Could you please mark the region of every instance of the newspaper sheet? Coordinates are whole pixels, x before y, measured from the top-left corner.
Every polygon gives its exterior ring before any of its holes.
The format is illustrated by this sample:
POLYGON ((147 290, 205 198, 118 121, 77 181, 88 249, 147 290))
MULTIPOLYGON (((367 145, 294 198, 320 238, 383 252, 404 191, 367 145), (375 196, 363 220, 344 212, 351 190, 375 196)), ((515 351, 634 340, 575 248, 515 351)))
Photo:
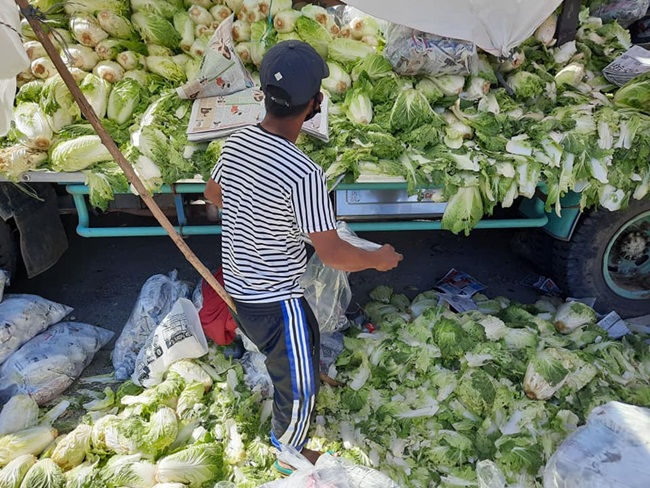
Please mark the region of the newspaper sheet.
POLYGON ((639 75, 650 71, 650 51, 639 46, 635 45, 603 69, 603 74, 607 80, 619 86, 622 86, 633 78, 639 75))
POLYGON ((193 99, 207 97, 223 96, 249 88, 254 84, 250 74, 246 69, 234 48, 232 37, 233 14, 218 26, 207 45, 201 63, 198 78, 190 81, 177 89, 179 97, 185 99, 193 99))
MULTIPOLYGON (((258 88, 249 88, 232 94, 223 96, 198 98, 194 101, 187 130, 188 140, 196 142, 205 141, 227 136, 249 125, 259 124, 265 116, 264 93, 258 88)), ((325 94, 321 106, 321 112, 312 119, 305 122, 302 128, 303 132, 325 141, 329 139, 328 113, 329 99, 325 94)))

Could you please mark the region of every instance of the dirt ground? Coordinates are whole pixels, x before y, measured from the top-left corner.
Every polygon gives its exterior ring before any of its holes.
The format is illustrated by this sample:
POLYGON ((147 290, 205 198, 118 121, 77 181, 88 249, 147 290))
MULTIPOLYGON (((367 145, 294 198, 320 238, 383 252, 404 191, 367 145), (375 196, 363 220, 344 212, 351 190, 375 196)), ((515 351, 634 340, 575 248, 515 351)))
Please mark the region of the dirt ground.
MULTIPOLYGON (((84 376, 110 372, 112 368, 110 358, 111 347, 128 318, 142 285, 150 275, 178 270, 179 278, 197 283, 199 276, 167 237, 83 239, 74 233, 75 220, 66 217, 65 224, 69 228, 70 247, 59 262, 50 270, 30 280, 17 279, 9 291, 36 294, 75 308, 72 316, 75 320, 100 326, 114 331, 116 335, 108 347, 98 353, 93 362, 84 372, 84 376)), ((487 286, 486 294, 493 297, 501 295, 526 303, 535 301, 537 293, 519 283, 532 269, 531 265, 513 253, 510 244, 515 231, 499 230, 476 230, 468 238, 440 231, 376 232, 361 233, 361 237, 379 243, 390 243, 405 256, 398 269, 385 273, 367 271, 351 274, 350 279, 353 295, 351 307, 368 301, 367 291, 381 284, 392 286, 396 292, 403 293, 412 298, 420 292, 428 290, 452 268, 467 272, 487 286)), ((187 243, 209 268, 217 268, 220 260, 220 236, 196 236, 187 239, 187 243)))

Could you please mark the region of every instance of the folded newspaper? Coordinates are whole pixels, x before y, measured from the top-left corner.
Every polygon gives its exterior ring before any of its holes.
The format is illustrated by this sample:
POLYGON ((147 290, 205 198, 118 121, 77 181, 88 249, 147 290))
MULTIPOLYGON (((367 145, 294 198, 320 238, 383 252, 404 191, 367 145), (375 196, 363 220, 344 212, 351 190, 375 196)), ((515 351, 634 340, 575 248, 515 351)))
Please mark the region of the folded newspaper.
MULTIPOLYGON (((251 76, 235 51, 232 37, 233 15, 221 23, 211 38, 204 53, 197 79, 190 81, 177 89, 178 97, 194 100, 190 119, 187 130, 188 140, 196 142, 207 141, 227 136, 247 126, 261 122, 265 115, 264 96, 259 87, 255 87, 251 76)), ((303 125, 302 132, 328 142, 328 100, 326 95, 321 105, 321 113, 303 125)))
MULTIPOLYGON (((250 88, 228 95, 214 97, 198 98, 194 101, 187 130, 188 140, 196 142, 205 141, 227 136, 247 126, 260 123, 264 117, 265 113, 263 92, 258 88, 250 88)), ((303 124, 302 131, 326 142, 329 140, 328 110, 329 98, 325 94, 321 106, 321 113, 303 124)))
POLYGON ((637 45, 636 45, 618 57, 603 70, 603 74, 607 80, 619 86, 622 86, 635 77, 642 74, 650 71, 650 51, 647 50, 637 45))

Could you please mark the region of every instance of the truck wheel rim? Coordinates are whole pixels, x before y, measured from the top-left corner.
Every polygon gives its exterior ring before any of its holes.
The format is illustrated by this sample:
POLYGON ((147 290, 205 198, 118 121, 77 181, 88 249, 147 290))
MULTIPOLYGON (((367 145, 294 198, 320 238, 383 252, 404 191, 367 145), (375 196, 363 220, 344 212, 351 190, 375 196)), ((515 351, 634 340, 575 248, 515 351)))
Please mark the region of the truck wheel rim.
POLYGON ((619 296, 628 299, 641 300, 650 298, 650 211, 641 214, 626 223, 613 237, 608 244, 606 251, 603 257, 603 273, 605 281, 609 288, 619 296))

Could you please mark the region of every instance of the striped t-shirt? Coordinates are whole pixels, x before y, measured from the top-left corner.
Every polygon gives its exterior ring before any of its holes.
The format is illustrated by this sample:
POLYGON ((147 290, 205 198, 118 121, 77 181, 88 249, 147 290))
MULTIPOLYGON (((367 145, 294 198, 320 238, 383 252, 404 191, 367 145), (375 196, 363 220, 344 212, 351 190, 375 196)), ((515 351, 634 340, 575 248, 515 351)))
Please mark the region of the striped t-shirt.
POLYGON ((222 226, 222 264, 226 290, 237 300, 248 302, 272 302, 301 297, 304 292, 298 281, 306 269, 307 255, 301 233, 321 232, 336 229, 336 223, 322 169, 285 138, 268 132, 260 126, 250 126, 229 137, 211 176, 222 187, 223 201, 222 226))

